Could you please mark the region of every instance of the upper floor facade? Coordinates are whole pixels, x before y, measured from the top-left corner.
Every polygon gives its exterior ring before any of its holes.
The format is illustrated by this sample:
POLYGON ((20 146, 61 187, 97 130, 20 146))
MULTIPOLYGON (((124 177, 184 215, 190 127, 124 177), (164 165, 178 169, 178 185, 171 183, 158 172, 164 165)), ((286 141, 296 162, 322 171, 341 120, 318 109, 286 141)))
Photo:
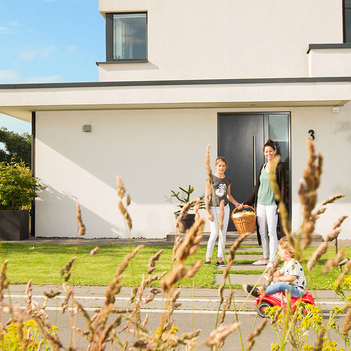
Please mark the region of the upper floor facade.
POLYGON ((237 0, 149 0, 99 0, 99 10, 106 20, 106 61, 96 63, 99 67, 99 81, 187 80, 204 79, 278 78, 307 77, 328 77, 351 76, 351 0, 253 0, 249 1, 237 0))

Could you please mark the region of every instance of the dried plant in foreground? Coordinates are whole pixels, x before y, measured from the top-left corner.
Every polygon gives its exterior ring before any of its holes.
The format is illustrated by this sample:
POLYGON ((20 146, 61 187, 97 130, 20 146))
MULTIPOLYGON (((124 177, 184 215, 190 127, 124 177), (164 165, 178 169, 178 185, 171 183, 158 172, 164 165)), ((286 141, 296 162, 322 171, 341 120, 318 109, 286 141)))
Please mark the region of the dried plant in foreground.
POLYGON ((81 236, 85 235, 86 228, 82 221, 82 217, 80 207, 78 203, 76 204, 77 208, 77 211, 76 216, 78 224, 78 235, 81 236))
POLYGON ((118 196, 120 197, 119 205, 119 209, 126 222, 130 232, 131 229, 132 231, 132 221, 127 209, 131 202, 129 195, 127 197, 125 201, 126 205, 123 204, 123 200, 126 192, 122 179, 118 176, 116 178, 118 196))
POLYGON ((251 350, 254 345, 256 341, 256 339, 261 333, 265 327, 267 323, 267 318, 264 318, 260 325, 255 329, 253 333, 250 333, 247 340, 249 344, 248 343, 247 349, 248 351, 251 350))

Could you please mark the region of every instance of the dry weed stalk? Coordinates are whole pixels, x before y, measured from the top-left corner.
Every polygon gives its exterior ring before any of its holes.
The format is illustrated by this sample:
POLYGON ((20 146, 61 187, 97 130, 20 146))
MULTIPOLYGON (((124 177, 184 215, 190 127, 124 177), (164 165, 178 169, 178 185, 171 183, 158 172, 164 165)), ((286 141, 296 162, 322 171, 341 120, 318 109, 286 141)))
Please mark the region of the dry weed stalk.
POLYGON ((313 350, 316 351, 321 351, 323 348, 324 340, 324 336, 326 331, 324 327, 322 327, 319 332, 318 335, 315 345, 313 350))
POLYGON ((351 309, 349 309, 346 315, 344 324, 341 330, 341 332, 343 335, 347 335, 349 330, 351 329, 351 309))
POLYGON ((210 144, 209 144, 206 149, 206 164, 207 180, 211 183, 212 181, 212 172, 210 164, 210 144))
POLYGON ((340 250, 334 258, 328 259, 324 266, 322 270, 322 274, 326 274, 327 273, 338 266, 338 265, 342 260, 345 254, 345 252, 344 250, 340 250))
POLYGON ((176 236, 173 248, 172 261, 171 268, 172 270, 173 264, 177 256, 177 250, 178 250, 180 246, 183 241, 183 238, 177 237, 176 236))
POLYGON ((209 337, 205 341, 206 345, 211 346, 217 346, 224 343, 225 339, 228 335, 234 331, 239 328, 240 324, 238 321, 237 323, 233 323, 227 326, 223 325, 220 326, 216 329, 211 332, 209 337))
POLYGON ((255 329, 253 333, 250 333, 247 340, 249 343, 247 347, 247 349, 248 351, 251 350, 254 345, 256 341, 256 339, 261 333, 265 327, 267 323, 267 318, 264 318, 261 324, 255 329))
POLYGON ((86 228, 82 221, 82 217, 80 207, 78 203, 76 205, 77 209, 76 216, 78 224, 78 235, 81 236, 85 235, 86 229, 86 228))
POLYGON ((339 275, 335 283, 334 289, 335 288, 339 288, 344 280, 345 276, 351 269, 351 260, 348 260, 344 266, 343 272, 339 275))
POLYGON ((220 201, 219 212, 218 227, 221 232, 223 226, 224 212, 224 200, 222 200, 220 201))
POLYGON ((93 256, 98 253, 99 249, 99 247, 96 247, 92 250, 91 251, 89 254, 91 256, 93 256))
POLYGON ((320 182, 320 178, 322 171, 323 158, 321 154, 316 157, 313 141, 309 139, 307 140, 309 156, 307 163, 307 167, 304 171, 303 178, 305 181, 301 182, 299 192, 300 202, 303 207, 303 217, 302 232, 303 238, 301 248, 302 246, 302 250, 309 246, 313 238, 313 234, 317 217, 311 213, 315 207, 317 199, 317 190, 319 186, 320 182))
POLYGON ((201 218, 200 217, 199 211, 201 206, 201 201, 199 197, 195 199, 195 204, 194 208, 195 216, 195 221, 197 221, 201 218))
POLYGON ((129 229, 130 231, 132 228, 132 221, 127 209, 131 202, 130 196, 128 195, 126 199, 126 206, 124 206, 123 201, 124 196, 126 191, 125 190, 123 182, 121 178, 122 177, 117 176, 116 179, 118 196, 120 197, 119 205, 119 209, 126 222, 129 229))
POLYGON ((323 201, 322 205, 320 206, 324 206, 328 204, 333 203, 337 200, 342 198, 346 195, 342 194, 338 194, 333 196, 332 196, 328 199, 323 201))
POLYGON ((119 293, 122 286, 119 282, 122 278, 122 274, 127 267, 129 262, 137 253, 143 246, 144 245, 140 245, 136 248, 130 253, 126 255, 122 262, 117 269, 115 273, 115 278, 110 282, 109 286, 105 292, 105 306, 108 306, 110 304, 114 304, 115 300, 115 295, 119 293))
POLYGON ((153 256, 150 258, 148 268, 147 274, 151 274, 156 268, 156 263, 155 263, 159 258, 161 254, 164 250, 162 249, 153 256))
POLYGON ((177 251, 177 259, 179 263, 184 263, 188 256, 194 254, 197 250, 199 246, 202 237, 202 233, 205 222, 203 219, 201 219, 195 223, 189 230, 186 234, 184 240, 177 251))
POLYGON ((9 282, 7 279, 6 274, 6 270, 8 262, 8 260, 5 260, 1 268, 0 275, 0 302, 2 302, 4 298, 3 293, 4 290, 8 288, 9 282))
POLYGON ((313 253, 307 264, 307 269, 310 271, 314 266, 322 255, 326 253, 328 248, 329 242, 335 239, 339 235, 340 231, 341 230, 337 230, 333 229, 332 232, 327 235, 324 242, 319 245, 319 246, 313 253))
POLYGON ((274 261, 272 266, 269 270, 267 274, 268 277, 267 282, 266 284, 269 285, 273 280, 273 275, 277 270, 278 266, 280 262, 280 261, 279 257, 276 257, 275 261, 274 261))
POLYGON ((71 269, 74 262, 75 261, 75 257, 68 262, 66 264, 60 271, 60 275, 63 276, 64 276, 64 280, 66 283, 69 279, 71 275, 71 269))
POLYGON ((235 253, 238 248, 239 248, 241 244, 247 236, 248 236, 252 233, 245 233, 241 235, 240 234, 238 238, 231 247, 227 259, 227 264, 223 272, 223 275, 224 279, 228 276, 229 272, 232 267, 233 262, 235 257, 235 253))
POLYGON ((222 312, 220 318, 219 322, 221 325, 224 321, 226 313, 226 311, 228 311, 231 305, 231 301, 233 297, 234 291, 235 290, 232 290, 227 298, 226 303, 224 304, 222 312))
MULTIPOLYGON (((209 144, 206 149, 206 167, 207 177, 207 181, 211 186, 212 184, 212 172, 210 164, 210 144, 209 144)), ((211 214, 209 199, 209 197, 207 196, 205 196, 205 207, 208 214, 211 214)))
POLYGON ((188 211, 190 210, 192 206, 196 204, 196 200, 191 200, 182 208, 181 212, 177 218, 176 223, 176 228, 178 228, 179 227, 182 232, 184 229, 181 222, 185 216, 186 216, 188 211))

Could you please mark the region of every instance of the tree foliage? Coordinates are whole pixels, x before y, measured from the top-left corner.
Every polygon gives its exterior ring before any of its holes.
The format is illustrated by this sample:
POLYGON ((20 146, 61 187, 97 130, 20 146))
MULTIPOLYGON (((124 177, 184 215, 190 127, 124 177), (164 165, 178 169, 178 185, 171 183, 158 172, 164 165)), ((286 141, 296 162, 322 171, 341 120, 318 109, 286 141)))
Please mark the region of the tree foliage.
POLYGON ((11 160, 20 163, 22 160, 28 168, 31 166, 31 136, 27 133, 19 134, 15 132, 7 130, 7 128, 3 127, 0 130, 0 142, 4 144, 4 148, 0 150, 0 162, 6 162, 10 164, 11 160))

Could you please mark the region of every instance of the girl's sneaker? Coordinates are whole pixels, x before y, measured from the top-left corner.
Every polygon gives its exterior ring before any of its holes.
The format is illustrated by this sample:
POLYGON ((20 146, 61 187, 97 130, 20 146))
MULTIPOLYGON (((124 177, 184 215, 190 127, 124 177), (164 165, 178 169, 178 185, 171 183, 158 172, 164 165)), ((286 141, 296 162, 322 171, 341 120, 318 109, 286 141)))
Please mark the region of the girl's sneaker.
POLYGON ((219 266, 225 266, 225 264, 222 260, 221 262, 217 262, 216 264, 217 268, 219 266))

